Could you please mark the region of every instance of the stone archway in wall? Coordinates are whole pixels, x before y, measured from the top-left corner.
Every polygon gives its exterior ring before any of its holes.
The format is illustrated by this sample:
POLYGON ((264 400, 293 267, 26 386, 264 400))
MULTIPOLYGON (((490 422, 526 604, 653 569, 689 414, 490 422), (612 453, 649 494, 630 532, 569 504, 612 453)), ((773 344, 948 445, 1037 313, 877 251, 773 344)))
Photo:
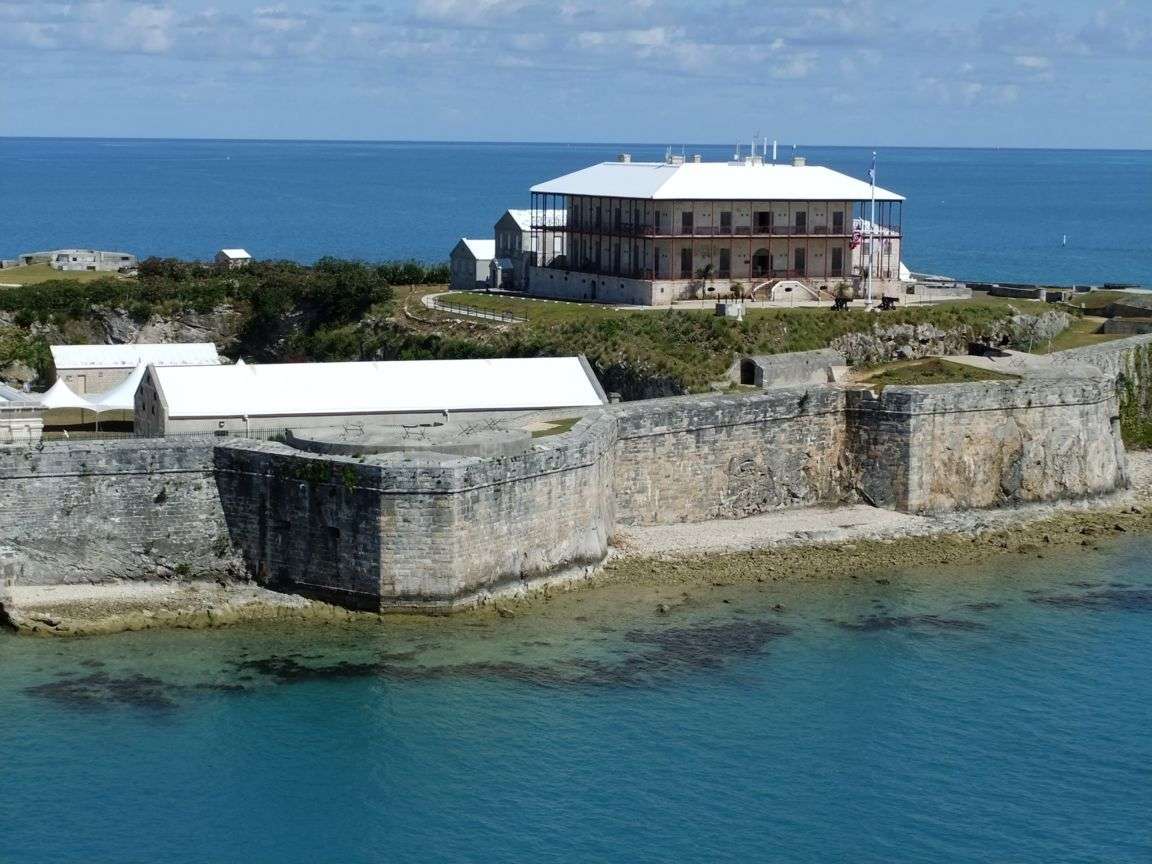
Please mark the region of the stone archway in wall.
POLYGON ((758 248, 753 254, 751 261, 751 273, 754 278, 763 278, 769 276, 771 272, 772 260, 770 250, 766 248, 758 248))

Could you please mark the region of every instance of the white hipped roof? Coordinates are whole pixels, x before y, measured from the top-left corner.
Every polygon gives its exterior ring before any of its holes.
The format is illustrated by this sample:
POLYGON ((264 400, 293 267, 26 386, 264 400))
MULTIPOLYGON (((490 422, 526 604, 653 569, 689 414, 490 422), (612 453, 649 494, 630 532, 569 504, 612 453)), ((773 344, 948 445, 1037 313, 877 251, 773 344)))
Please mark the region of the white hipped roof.
POLYGON ((215 365, 221 362, 214 343, 79 345, 55 345, 50 347, 56 369, 111 368, 133 368, 139 365, 215 365))
MULTIPOLYGON (((731 200, 782 201, 791 200, 858 201, 871 199, 871 187, 869 183, 822 166, 741 162, 604 162, 534 186, 531 192, 562 195, 593 196, 661 200, 731 200)), ((875 195, 877 201, 904 201, 903 196, 876 186, 875 195)))
POLYGON ((495 239, 483 239, 461 238, 460 242, 465 246, 475 259, 480 260, 489 260, 495 257, 496 252, 495 239))
POLYGON ((230 259, 235 260, 251 259, 252 256, 244 249, 240 248, 229 248, 227 249, 221 249, 219 253, 230 259))
POLYGON ((152 376, 166 404, 169 418, 291 416, 404 413, 448 411, 484 411, 597 406, 605 403, 604 393, 582 357, 352 362, 180 367, 152 367, 152 376))

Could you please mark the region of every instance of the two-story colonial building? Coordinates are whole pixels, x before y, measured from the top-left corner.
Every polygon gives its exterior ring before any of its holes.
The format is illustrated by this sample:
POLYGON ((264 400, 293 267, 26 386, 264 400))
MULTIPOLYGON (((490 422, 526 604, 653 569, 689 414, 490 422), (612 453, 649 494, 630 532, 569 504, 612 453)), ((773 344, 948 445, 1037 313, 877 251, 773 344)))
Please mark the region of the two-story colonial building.
POLYGON ((527 272, 527 292, 545 296, 651 305, 741 291, 746 296, 772 296, 774 287, 787 282, 813 298, 846 283, 861 296, 866 290, 870 266, 874 296, 894 289, 900 277, 902 196, 825 167, 807 165, 801 157, 788 164, 772 164, 757 156, 722 163, 671 156, 662 162, 635 162, 625 153, 615 162, 601 163, 532 187, 532 249, 564 249, 566 253, 547 261, 538 256, 527 272), (549 215, 559 209, 567 214, 563 222, 549 215))

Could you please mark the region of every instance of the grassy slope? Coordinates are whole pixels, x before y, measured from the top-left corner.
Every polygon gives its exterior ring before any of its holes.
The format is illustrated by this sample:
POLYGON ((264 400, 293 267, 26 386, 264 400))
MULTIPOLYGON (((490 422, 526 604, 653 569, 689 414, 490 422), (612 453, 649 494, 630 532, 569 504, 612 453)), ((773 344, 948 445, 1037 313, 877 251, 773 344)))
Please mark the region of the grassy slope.
POLYGON ((54 269, 45 263, 0 270, 0 283, 5 284, 33 285, 60 280, 65 280, 83 282, 89 282, 104 278, 116 277, 116 274, 104 272, 78 271, 62 271, 54 269))
MULTIPOLYGON (((601 369, 630 369, 643 378, 673 381, 690 390, 706 390, 714 382, 722 379, 735 354, 767 354, 823 348, 840 335, 900 324, 934 324, 942 329, 965 328, 979 335, 1022 307, 1010 302, 962 303, 915 307, 879 314, 858 309, 838 313, 826 308, 754 309, 741 322, 717 317, 709 310, 693 309, 620 310, 597 304, 552 302, 474 292, 452 292, 451 301, 480 308, 512 312, 529 317, 526 324, 489 325, 471 321, 465 338, 451 345, 454 352, 471 346, 478 356, 584 353, 601 369)), ((432 342, 441 336, 429 334, 421 349, 434 351, 435 356, 450 356, 432 342)), ((1023 311, 1036 312, 1036 305, 1023 304, 1023 311)), ((453 325, 447 323, 441 329, 448 332, 453 325)))

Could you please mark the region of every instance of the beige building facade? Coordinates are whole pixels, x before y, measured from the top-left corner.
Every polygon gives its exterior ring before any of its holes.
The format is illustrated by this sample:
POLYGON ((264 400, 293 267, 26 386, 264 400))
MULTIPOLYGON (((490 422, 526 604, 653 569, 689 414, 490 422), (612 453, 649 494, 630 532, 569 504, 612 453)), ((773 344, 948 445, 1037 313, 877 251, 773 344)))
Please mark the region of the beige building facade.
POLYGON ((726 163, 683 162, 635 163, 623 158, 619 163, 604 163, 533 188, 534 214, 551 212, 560 203, 568 215, 563 225, 534 217, 535 248, 548 248, 550 236, 563 234, 566 254, 547 262, 538 259, 528 272, 528 293, 577 299, 656 305, 715 296, 767 297, 783 282, 795 283, 809 297, 826 296, 847 285, 860 297, 867 293, 870 267, 874 296, 894 290, 899 281, 901 256, 900 195, 877 188, 876 219, 873 223, 870 185, 825 168, 803 164, 769 165, 758 159, 726 163))

